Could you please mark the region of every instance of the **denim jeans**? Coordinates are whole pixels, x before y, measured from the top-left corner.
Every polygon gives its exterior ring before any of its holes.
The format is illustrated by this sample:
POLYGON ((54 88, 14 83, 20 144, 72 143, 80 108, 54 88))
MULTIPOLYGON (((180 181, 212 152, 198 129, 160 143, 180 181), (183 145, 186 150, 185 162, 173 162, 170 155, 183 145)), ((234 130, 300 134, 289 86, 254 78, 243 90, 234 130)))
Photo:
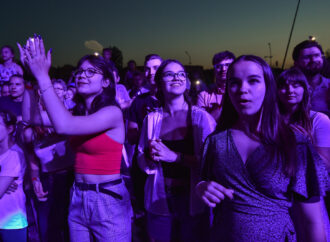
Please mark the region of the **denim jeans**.
POLYGON ((19 242, 26 242, 27 240, 27 228, 22 228, 24 229, 0 229, 0 241, 3 242, 14 242, 12 241, 19 242))
POLYGON ((47 201, 36 201, 36 209, 38 217, 38 224, 40 237, 41 241, 46 242, 52 242, 50 241, 59 242, 68 241, 69 239, 68 225, 67 221, 68 215, 68 209, 70 201, 70 188, 72 187, 73 179, 73 172, 69 172, 57 173, 42 173, 40 178, 43 186, 44 191, 48 191, 47 201))
POLYGON ((87 190, 81 190, 73 184, 71 194, 72 192, 71 203, 69 209, 69 225, 71 241, 76 242, 94 241, 121 242, 131 242, 131 213, 132 213, 129 195, 127 190, 123 182, 116 185, 102 186, 106 189, 121 195, 123 199, 121 200, 110 195, 95 191, 87 190))

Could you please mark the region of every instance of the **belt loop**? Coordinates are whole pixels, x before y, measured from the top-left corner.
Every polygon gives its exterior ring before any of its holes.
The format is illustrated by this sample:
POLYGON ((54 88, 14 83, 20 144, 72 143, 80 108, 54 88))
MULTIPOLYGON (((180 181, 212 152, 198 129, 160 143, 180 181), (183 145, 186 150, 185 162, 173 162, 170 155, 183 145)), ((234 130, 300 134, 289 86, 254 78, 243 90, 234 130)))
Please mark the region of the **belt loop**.
POLYGON ((96 192, 99 193, 99 184, 96 184, 96 192))

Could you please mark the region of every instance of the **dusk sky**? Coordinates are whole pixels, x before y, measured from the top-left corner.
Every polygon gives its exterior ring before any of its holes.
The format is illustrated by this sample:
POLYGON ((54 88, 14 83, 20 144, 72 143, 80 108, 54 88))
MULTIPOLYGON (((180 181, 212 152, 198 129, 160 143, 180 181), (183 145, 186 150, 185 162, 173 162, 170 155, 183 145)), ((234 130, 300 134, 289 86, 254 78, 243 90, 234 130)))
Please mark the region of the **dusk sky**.
MULTIPOLYGON (((277 59, 281 67, 290 30, 298 0, 234 0, 230 1, 216 0, 169 0, 165 1, 133 0, 115 1, 111 0, 79 1, 62 0, 50 1, 35 0, 31 1, 3 1, 0 19, 2 30, 0 45, 8 44, 15 45, 17 41, 23 43, 27 37, 37 32, 43 36, 47 48, 53 48, 53 65, 75 64, 79 58, 86 54, 95 52, 85 46, 85 41, 96 41, 106 48, 110 45, 118 47, 124 54, 124 67, 129 59, 136 59, 138 66, 143 64, 144 56, 150 53, 159 53, 164 59, 171 58, 177 59, 187 65, 189 61, 186 51, 190 53, 193 65, 202 65, 207 68, 211 67, 211 60, 214 53, 225 50, 230 50, 237 55, 246 54, 253 54, 264 57, 269 55, 268 45, 270 41, 272 48, 273 64, 277 59)), ((298 43, 308 38, 309 35, 314 35, 326 51, 330 46, 330 0, 301 0, 300 7, 288 54, 287 63, 292 64, 291 56, 292 48, 298 43)))

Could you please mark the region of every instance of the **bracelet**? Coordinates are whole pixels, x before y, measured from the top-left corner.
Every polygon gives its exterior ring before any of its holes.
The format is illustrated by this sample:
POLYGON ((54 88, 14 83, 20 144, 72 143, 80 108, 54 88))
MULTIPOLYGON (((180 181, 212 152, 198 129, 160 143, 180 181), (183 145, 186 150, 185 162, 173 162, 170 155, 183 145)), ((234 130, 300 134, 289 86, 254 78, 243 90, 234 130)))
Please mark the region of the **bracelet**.
POLYGON ((54 86, 52 85, 49 86, 43 90, 40 89, 40 90, 42 96, 46 91, 52 87, 54 86))

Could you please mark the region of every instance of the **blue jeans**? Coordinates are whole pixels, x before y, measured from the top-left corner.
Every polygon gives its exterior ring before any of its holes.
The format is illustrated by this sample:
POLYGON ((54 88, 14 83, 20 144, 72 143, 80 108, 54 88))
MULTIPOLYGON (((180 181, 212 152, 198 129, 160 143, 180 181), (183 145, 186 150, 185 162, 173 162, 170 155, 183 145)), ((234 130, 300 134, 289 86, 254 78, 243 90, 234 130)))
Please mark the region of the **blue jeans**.
POLYGON ((69 223, 70 237, 71 241, 83 242, 88 241, 126 242, 131 242, 131 209, 130 198, 126 188, 123 182, 119 184, 115 185, 104 186, 102 187, 120 195, 123 199, 119 199, 107 194, 100 192, 88 190, 82 190, 73 184, 71 202, 69 209, 69 223))
POLYGON ((55 242, 69 241, 68 222, 67 224, 68 213, 68 209, 70 201, 70 188, 72 187, 73 179, 73 172, 68 171, 61 173, 42 173, 40 178, 44 189, 44 191, 48 191, 47 201, 41 202, 36 199, 36 209, 38 217, 38 224, 40 237, 41 241, 48 242, 54 241, 55 242))
POLYGON ((0 229, 0 241, 3 242, 14 242, 12 241, 19 242, 26 242, 27 240, 27 228, 22 228, 24 229, 0 229))

